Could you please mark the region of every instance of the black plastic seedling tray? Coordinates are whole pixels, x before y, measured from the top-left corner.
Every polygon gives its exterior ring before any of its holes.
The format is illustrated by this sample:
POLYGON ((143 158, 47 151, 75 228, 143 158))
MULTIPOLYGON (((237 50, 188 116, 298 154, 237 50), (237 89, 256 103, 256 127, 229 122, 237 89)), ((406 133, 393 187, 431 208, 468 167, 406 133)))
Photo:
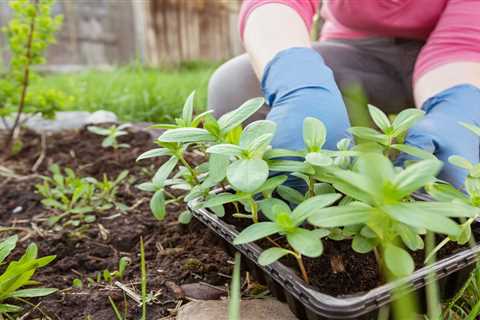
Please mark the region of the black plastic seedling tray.
POLYGON ((233 252, 238 251, 248 259, 243 259, 245 267, 252 273, 256 280, 266 284, 273 295, 281 301, 286 301, 292 311, 299 319, 306 320, 341 319, 375 319, 379 308, 390 303, 392 299, 392 291, 403 284, 409 283, 412 290, 421 293, 427 282, 427 275, 432 271, 436 272, 442 298, 450 297, 462 286, 471 271, 480 251, 480 243, 446 258, 442 259, 428 267, 424 267, 416 271, 411 275, 396 282, 386 284, 366 292, 354 294, 347 296, 333 296, 321 293, 305 283, 293 270, 279 262, 266 266, 257 265, 257 258, 263 250, 255 243, 233 246, 233 240, 239 232, 235 226, 226 223, 207 209, 196 209, 196 203, 195 199, 189 205, 194 217, 214 231, 225 243, 227 250, 233 252))

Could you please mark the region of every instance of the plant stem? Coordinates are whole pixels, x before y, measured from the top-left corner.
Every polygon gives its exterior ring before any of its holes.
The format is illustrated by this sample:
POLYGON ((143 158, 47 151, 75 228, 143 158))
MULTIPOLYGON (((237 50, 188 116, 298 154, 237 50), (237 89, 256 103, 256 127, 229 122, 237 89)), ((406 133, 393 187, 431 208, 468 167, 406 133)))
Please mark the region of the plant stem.
POLYGON ((308 179, 308 192, 309 198, 312 197, 316 196, 315 195, 314 189, 314 185, 312 177, 309 176, 308 179))
POLYGON ((14 123, 10 129, 6 142, 5 151, 8 155, 11 151, 11 147, 14 136, 15 133, 19 124, 21 114, 23 113, 27 91, 29 84, 30 67, 32 60, 32 48, 33 38, 35 30, 35 24, 38 6, 38 0, 34 0, 35 12, 31 19, 29 32, 28 39, 26 45, 26 62, 24 67, 24 71, 22 85, 22 89, 18 108, 14 123))
MULTIPOLYGON (((441 313, 439 294, 439 291, 436 274, 432 270, 427 276, 426 292, 427 306, 427 314, 430 319, 435 320, 440 319, 441 313)), ((435 249, 435 235, 431 232, 427 232, 425 239, 425 254, 428 255, 435 249)), ((434 252, 431 257, 427 263, 427 265, 432 265, 436 260, 436 256, 434 252)))
MULTIPOLYGON (((383 266, 383 262, 381 254, 376 246, 373 250, 377 264, 378 268, 378 271, 380 275, 382 283, 385 283, 385 275, 383 266)), ((389 318, 390 311, 390 307, 388 304, 383 306, 379 309, 377 320, 388 320, 389 318)))
POLYGON ((254 223, 258 223, 259 222, 258 217, 258 208, 257 203, 252 199, 254 198, 250 198, 249 200, 251 208, 252 218, 252 219, 254 223))
POLYGON ((277 247, 281 247, 281 245, 280 245, 274 240, 269 237, 266 238, 266 239, 275 246, 277 247))
POLYGON ((377 320, 388 320, 390 316, 390 309, 389 305, 385 305, 380 308, 378 313, 377 320))
POLYGON ((235 218, 251 219, 250 220, 252 219, 252 216, 247 214, 235 213, 232 216, 235 218))
POLYGON ((233 202, 234 208, 235 206, 236 213, 240 213, 238 204, 235 200, 235 202, 233 202))
POLYGON ((195 171, 185 159, 184 160, 183 153, 182 155, 181 153, 177 155, 177 157, 181 162, 187 169, 190 173, 195 183, 196 184, 200 184, 199 180, 198 179, 197 175, 195 171))
POLYGON ((241 293, 241 263, 241 255, 237 252, 235 255, 235 262, 234 269, 232 277, 228 309, 228 320, 240 320, 240 315, 241 293))
POLYGON ((297 252, 295 252, 295 257, 299 266, 302 276, 304 280, 308 285, 309 283, 309 278, 306 270, 304 264, 303 259, 301 254, 297 252))

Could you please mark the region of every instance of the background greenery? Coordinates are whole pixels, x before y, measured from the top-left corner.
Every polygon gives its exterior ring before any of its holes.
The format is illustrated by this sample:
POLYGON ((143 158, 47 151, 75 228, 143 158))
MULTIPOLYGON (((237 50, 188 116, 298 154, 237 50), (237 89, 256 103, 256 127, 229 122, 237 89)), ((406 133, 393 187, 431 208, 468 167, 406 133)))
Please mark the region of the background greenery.
POLYGON ((48 75, 41 81, 33 81, 31 90, 41 90, 49 88, 53 88, 63 91, 66 95, 74 97, 65 106, 65 110, 79 110, 94 111, 102 109, 114 112, 124 121, 171 122, 181 111, 185 100, 192 91, 196 90, 196 111, 200 111, 206 108, 207 87, 209 78, 219 64, 217 63, 195 61, 181 64, 175 67, 164 67, 160 69, 148 68, 135 64, 110 71, 90 71, 68 74, 54 74, 48 75))

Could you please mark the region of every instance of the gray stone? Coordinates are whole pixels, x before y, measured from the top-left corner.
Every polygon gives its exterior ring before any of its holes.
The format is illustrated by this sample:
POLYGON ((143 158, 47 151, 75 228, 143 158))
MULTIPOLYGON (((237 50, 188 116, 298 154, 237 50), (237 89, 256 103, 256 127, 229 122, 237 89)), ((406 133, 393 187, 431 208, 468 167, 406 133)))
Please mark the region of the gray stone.
POLYGON ((85 125, 86 121, 90 114, 89 112, 81 111, 65 111, 63 112, 57 112, 55 119, 43 119, 40 115, 36 115, 28 119, 25 126, 39 133, 48 132, 59 132, 64 130, 73 129, 79 129, 85 125))
POLYGON ((87 123, 90 124, 113 123, 117 123, 118 119, 115 113, 111 112, 112 111, 99 110, 90 115, 86 120, 87 123))
MULTIPOLYGON (((260 319, 265 320, 297 320, 297 318, 292 314, 287 305, 273 299, 258 299, 254 300, 242 300, 241 305, 241 320, 256 320, 260 319)), ((191 302, 182 307, 178 312, 176 320, 228 320, 228 301, 224 300, 207 300, 205 301, 199 301, 191 302)))
MULTIPOLYGON (((65 111, 57 112, 55 119, 45 119, 38 115, 32 116, 22 115, 21 122, 23 122, 23 119, 28 119, 25 123, 26 127, 35 131, 38 133, 50 133, 59 132, 65 130, 79 129, 88 124, 110 123, 119 121, 114 113, 107 111, 101 110, 93 113, 82 111, 65 111)), ((14 116, 7 118, 8 127, 12 125, 14 120, 14 116)), ((4 129, 2 122, 0 120, 0 129, 4 129)))

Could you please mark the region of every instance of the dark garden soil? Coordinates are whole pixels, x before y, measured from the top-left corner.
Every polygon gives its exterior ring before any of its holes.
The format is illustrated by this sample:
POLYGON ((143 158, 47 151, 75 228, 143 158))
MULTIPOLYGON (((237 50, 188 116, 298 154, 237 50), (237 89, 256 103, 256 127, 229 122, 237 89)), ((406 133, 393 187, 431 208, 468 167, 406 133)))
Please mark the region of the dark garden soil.
MULTIPOLYGON (((95 279, 97 273, 107 269, 111 271, 117 270, 120 257, 129 257, 131 261, 123 278, 118 281, 139 295, 140 286, 139 247, 140 237, 144 239, 148 277, 148 290, 156 296, 148 309, 148 319, 160 319, 173 315, 183 300, 178 297, 178 286, 188 283, 207 283, 225 290, 232 268, 229 257, 207 229, 194 222, 188 227, 177 224, 177 216, 184 208, 172 205, 168 207, 169 217, 161 223, 155 220, 149 210, 149 194, 137 190, 134 185, 148 180, 165 159, 147 160, 136 163, 135 160, 139 154, 154 147, 151 136, 145 132, 134 132, 121 138, 121 142, 130 144, 131 148, 114 151, 100 147, 102 138, 84 130, 52 135, 47 137, 46 150, 42 150, 40 137, 32 132, 25 132, 22 137, 24 144, 22 151, 14 157, 0 161, 0 166, 14 172, 14 177, 10 172, 0 175, 0 238, 12 233, 4 229, 13 226, 21 241, 13 255, 17 259, 29 242, 35 242, 39 247, 39 255, 57 255, 55 261, 47 267, 40 269, 34 278, 45 286, 59 288, 59 292, 35 302, 40 302, 38 309, 24 319, 36 319, 43 313, 53 319, 69 320, 90 319, 94 320, 115 319, 108 297, 115 301, 121 312, 123 311, 124 295, 121 289, 104 281, 89 286, 87 278, 95 279), (35 184, 41 181, 38 175, 47 175, 49 165, 54 163, 73 169, 79 175, 101 178, 105 172, 112 180, 123 170, 128 169, 130 173, 128 180, 120 189, 118 196, 120 201, 131 208, 125 214, 112 210, 98 214, 96 222, 88 225, 84 230, 63 229, 53 230, 46 225, 46 218, 55 213, 41 206, 39 195, 35 193, 35 184), (76 278, 83 280, 83 289, 72 288, 72 281, 76 278), (43 152, 43 158, 35 173, 31 170, 43 152)), ((127 297, 130 319, 137 319, 140 311, 135 301, 127 297)), ((189 161, 200 161, 191 156, 189 161)))

